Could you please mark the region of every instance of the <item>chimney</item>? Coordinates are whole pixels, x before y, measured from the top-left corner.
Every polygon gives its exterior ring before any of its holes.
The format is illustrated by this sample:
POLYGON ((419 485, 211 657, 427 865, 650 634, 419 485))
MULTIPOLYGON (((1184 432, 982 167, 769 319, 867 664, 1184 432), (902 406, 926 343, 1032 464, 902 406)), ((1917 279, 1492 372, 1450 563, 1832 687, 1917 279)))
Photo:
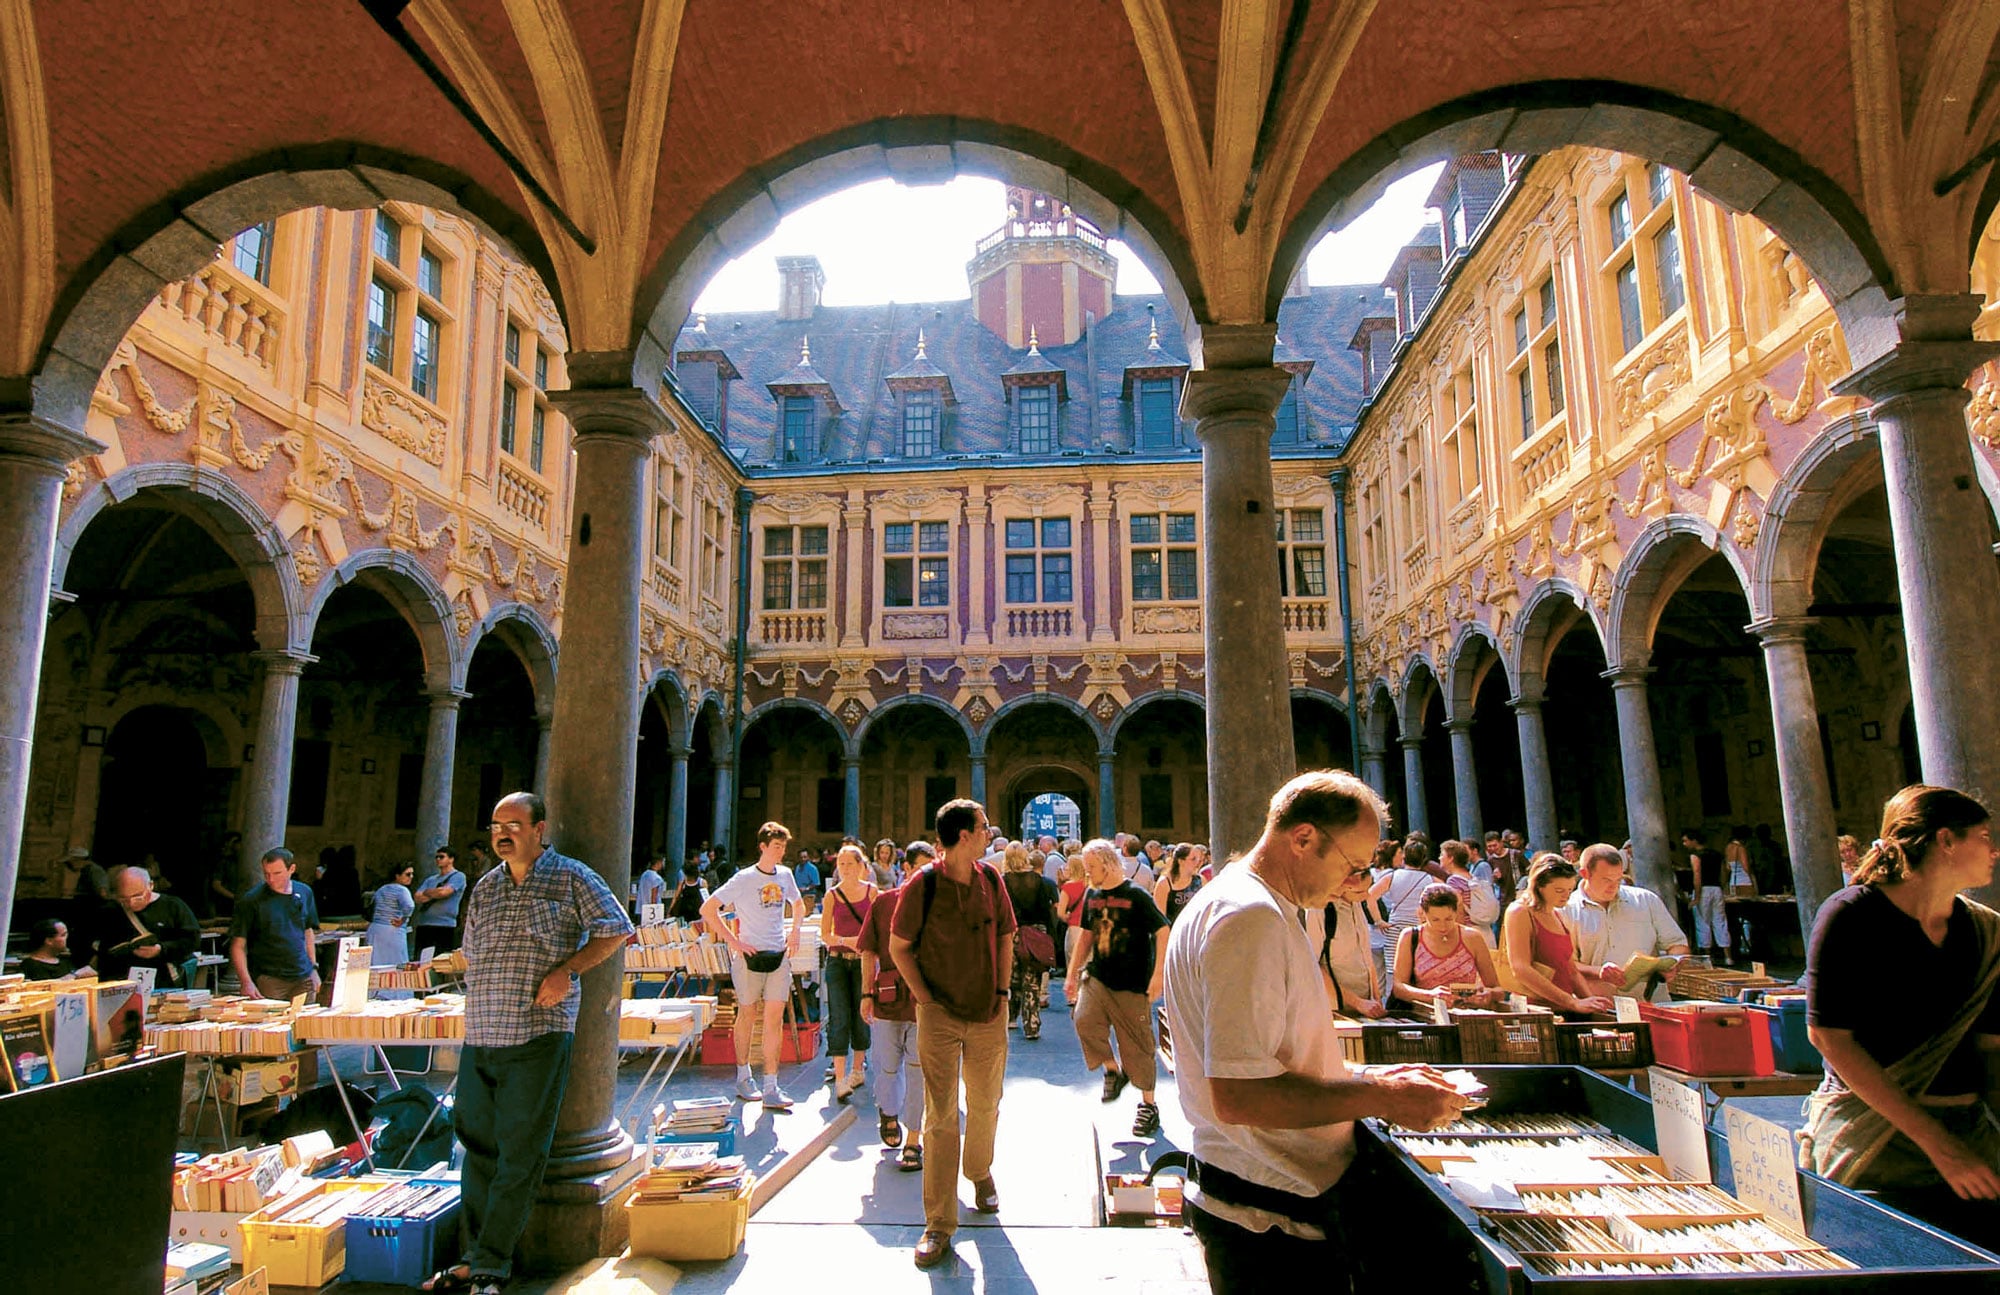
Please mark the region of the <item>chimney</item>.
POLYGON ((777 313, 778 320, 791 321, 811 320, 820 304, 826 278, 818 258, 811 255, 783 256, 776 258, 780 279, 780 295, 777 313))

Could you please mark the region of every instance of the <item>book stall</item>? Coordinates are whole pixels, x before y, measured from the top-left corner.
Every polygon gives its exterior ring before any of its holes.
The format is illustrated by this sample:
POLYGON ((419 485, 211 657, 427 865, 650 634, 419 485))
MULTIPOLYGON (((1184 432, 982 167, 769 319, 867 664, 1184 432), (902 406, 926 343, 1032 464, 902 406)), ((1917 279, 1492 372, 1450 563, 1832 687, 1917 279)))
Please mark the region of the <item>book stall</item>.
POLYGON ((1698 1096, 1659 1071, 1653 1076, 1654 1101, 1578 1068, 1506 1067, 1468 1069, 1484 1099, 1443 1129, 1413 1134, 1371 1119, 1358 1127, 1356 1199, 1369 1216, 1355 1223, 1438 1237, 1421 1270, 1427 1286, 1496 1292, 1561 1291, 1610 1279, 1643 1281, 1649 1291, 1730 1276, 1733 1289, 1816 1289, 1822 1282, 1868 1292, 2000 1289, 2000 1258, 1796 1168, 1789 1131, 1731 1107, 1726 1134, 1705 1125, 1698 1096))
POLYGON ((400 966, 370 966, 369 987, 371 992, 443 989, 456 990, 462 986, 466 967, 463 951, 456 950, 433 957, 428 961, 416 961, 400 966))
POLYGON ((712 995, 681 998, 625 999, 620 1002, 619 1045, 621 1051, 651 1051, 651 1060, 623 1114, 623 1122, 630 1128, 637 1113, 644 1109, 648 1091, 663 1095, 676 1072, 717 1016, 718 1002, 712 995))

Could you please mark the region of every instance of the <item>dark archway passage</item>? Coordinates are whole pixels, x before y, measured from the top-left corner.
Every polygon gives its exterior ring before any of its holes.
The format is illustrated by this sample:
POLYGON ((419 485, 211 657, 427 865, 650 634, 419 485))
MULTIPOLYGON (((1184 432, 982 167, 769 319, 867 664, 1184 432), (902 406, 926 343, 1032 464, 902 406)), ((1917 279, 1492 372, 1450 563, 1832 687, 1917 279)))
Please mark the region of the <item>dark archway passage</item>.
POLYGON ((107 737, 94 839, 96 861, 107 868, 144 863, 156 877, 164 877, 173 893, 187 895, 191 904, 201 903, 195 892, 206 884, 201 847, 205 817, 214 783, 220 781, 226 800, 227 780, 212 780, 206 748, 192 712, 176 707, 160 705, 137 708, 121 719, 107 737))
MULTIPOLYGON (((1558 830, 1564 839, 1624 841, 1627 829, 1617 721, 1610 683, 1602 676, 1607 667, 1602 647, 1587 620, 1579 618, 1561 637, 1547 662, 1544 712, 1558 830)), ((1557 841, 1535 842, 1536 849, 1554 849, 1557 841)))
POLYGON ((1515 829, 1525 831, 1525 806, 1518 727, 1509 701, 1506 674, 1497 661, 1487 668, 1475 691, 1472 721, 1472 739, 1483 823, 1460 825, 1461 835, 1474 839, 1487 830, 1515 829))

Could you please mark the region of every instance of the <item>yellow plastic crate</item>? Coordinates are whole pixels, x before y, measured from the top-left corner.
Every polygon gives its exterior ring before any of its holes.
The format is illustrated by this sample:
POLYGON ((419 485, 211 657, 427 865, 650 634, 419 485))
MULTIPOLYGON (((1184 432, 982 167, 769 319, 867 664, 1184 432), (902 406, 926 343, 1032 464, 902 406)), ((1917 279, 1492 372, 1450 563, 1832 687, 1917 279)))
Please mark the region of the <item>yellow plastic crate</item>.
POLYGON ((630 1253, 636 1257, 650 1257, 673 1261, 718 1261, 732 1258, 744 1243, 756 1180, 749 1176, 739 1197, 729 1200, 637 1204, 633 1198, 627 1198, 630 1253))
POLYGON ((284 1214, 304 1200, 339 1193, 380 1191, 387 1183, 359 1181, 331 1181, 317 1185, 313 1190, 277 1201, 244 1218, 239 1226, 245 1272, 261 1267, 267 1271, 271 1285, 317 1288, 331 1281, 345 1270, 346 1217, 315 1225, 272 1222, 274 1216, 284 1214))

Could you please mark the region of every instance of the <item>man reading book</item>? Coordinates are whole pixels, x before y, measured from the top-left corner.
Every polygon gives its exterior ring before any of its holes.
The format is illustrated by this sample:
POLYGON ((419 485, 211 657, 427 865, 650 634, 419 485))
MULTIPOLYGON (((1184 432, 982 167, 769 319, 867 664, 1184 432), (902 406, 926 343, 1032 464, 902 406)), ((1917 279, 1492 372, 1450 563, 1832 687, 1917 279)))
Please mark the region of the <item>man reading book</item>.
POLYGON ((119 869, 112 878, 113 903, 101 909, 94 945, 96 970, 106 979, 126 979, 133 967, 150 967, 157 972, 156 985, 161 988, 186 984, 186 965, 197 953, 200 939, 199 923, 187 903, 175 897, 157 894, 146 868, 135 866, 119 869))
POLYGON ((1654 975, 1665 967, 1632 962, 1637 954, 1649 959, 1662 956, 1681 957, 1691 952, 1686 936, 1659 895, 1625 882, 1625 858, 1613 845, 1598 843, 1581 853, 1580 884, 1565 908, 1578 939, 1577 961, 1584 966, 1597 968, 1591 992, 1645 997, 1651 991, 1654 975))

